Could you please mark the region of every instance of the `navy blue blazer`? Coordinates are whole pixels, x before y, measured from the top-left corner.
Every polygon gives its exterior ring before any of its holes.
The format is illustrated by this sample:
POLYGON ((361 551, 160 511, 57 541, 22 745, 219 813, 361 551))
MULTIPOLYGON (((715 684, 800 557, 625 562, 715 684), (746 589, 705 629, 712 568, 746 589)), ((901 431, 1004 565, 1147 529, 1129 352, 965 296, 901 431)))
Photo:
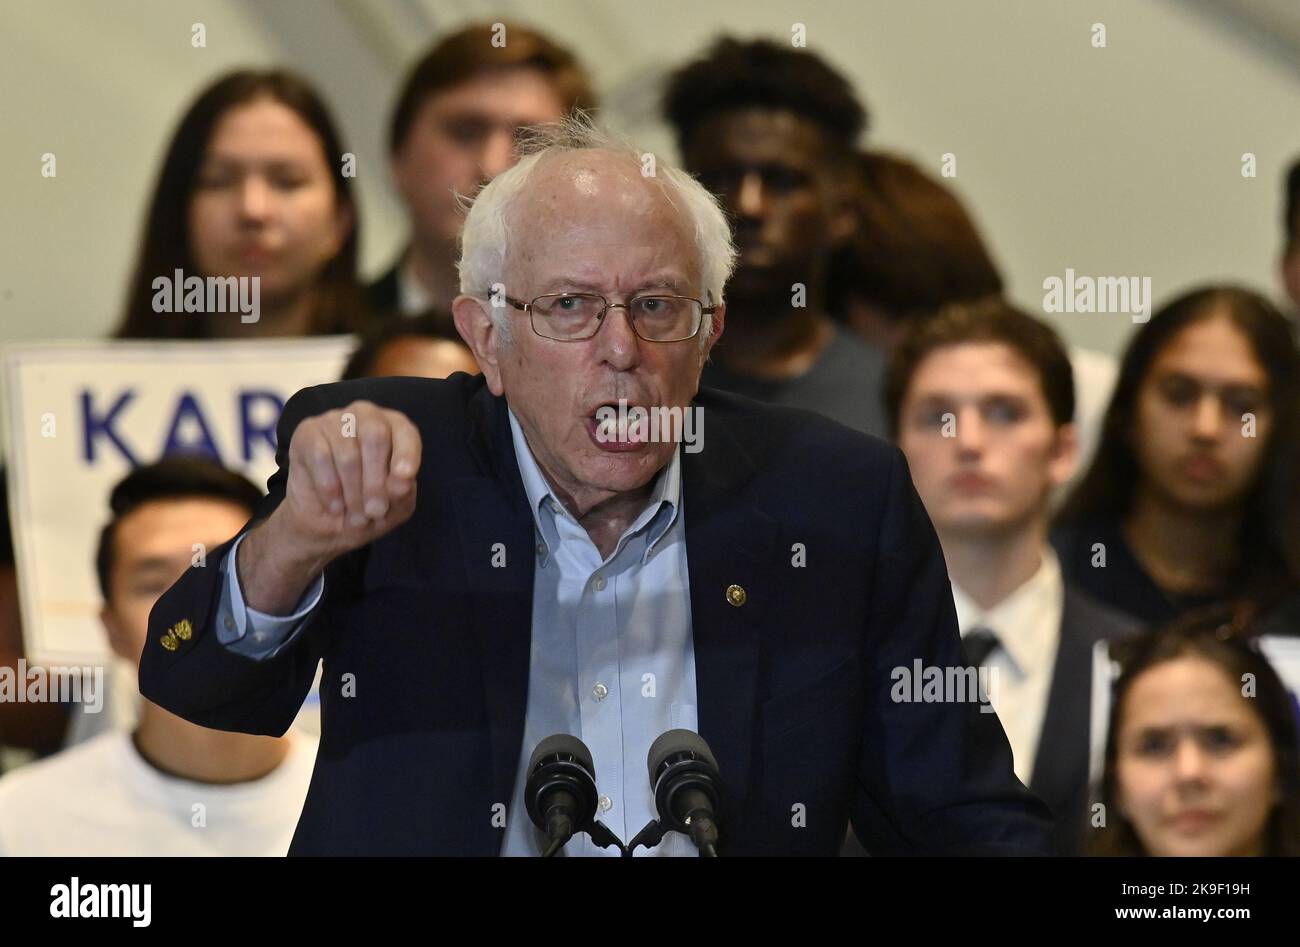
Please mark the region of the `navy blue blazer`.
MULTIPOLYGON (((703 451, 681 455, 700 732, 715 752, 723 781, 721 855, 836 855, 848 821, 872 853, 1046 854, 1051 850, 1048 810, 1014 778, 1010 748, 997 718, 972 703, 892 701, 893 668, 963 665, 951 592, 939 544, 897 448, 806 412, 777 408, 705 389, 695 399, 705 417, 703 451), (743 605, 728 601, 732 584, 747 591, 743 605)), ((279 468, 250 527, 284 498, 289 440, 300 420, 363 398, 407 414, 424 439, 416 510, 408 523, 326 568, 324 600, 293 644, 271 660, 257 662, 224 649, 212 631, 226 544, 208 555, 208 568, 192 568, 155 604, 139 673, 142 695, 196 724, 224 730, 279 735, 291 725, 322 659, 322 735, 316 765, 290 854, 499 854, 504 836, 497 806, 509 804, 522 746, 528 682, 534 563, 534 526, 515 458, 504 399, 491 395, 481 376, 456 375, 445 381, 402 378, 365 379, 304 389, 288 401, 278 426, 279 468), (506 567, 491 564, 497 543, 506 547, 506 567), (189 633, 161 640, 184 619, 189 633), (354 696, 344 696, 344 675, 350 675, 354 696)))
POLYGON ((1060 637, 1035 761, 1029 784, 1030 789, 1047 804, 1053 815, 1055 853, 1062 855, 1082 855, 1089 824, 1089 798, 1090 727, 1093 647, 1100 641, 1117 641, 1138 632, 1141 627, 1135 620, 1100 604, 1067 580, 1065 585, 1060 637))

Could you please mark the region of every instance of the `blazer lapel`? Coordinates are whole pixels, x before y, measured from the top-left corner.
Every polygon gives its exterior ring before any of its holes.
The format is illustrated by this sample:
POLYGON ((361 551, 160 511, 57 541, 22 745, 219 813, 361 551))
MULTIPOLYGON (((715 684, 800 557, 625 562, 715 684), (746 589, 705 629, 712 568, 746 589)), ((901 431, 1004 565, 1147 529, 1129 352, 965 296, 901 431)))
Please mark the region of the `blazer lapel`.
MULTIPOLYGON (((683 453, 683 494, 700 732, 715 752, 724 786, 724 812, 742 812, 751 780, 762 632, 775 608, 775 566, 780 523, 737 495, 755 467, 745 451, 721 425, 713 426, 707 453, 683 453)), ((534 565, 534 526, 513 449, 505 399, 492 396, 485 386, 470 399, 470 450, 484 475, 454 480, 456 514, 482 658, 483 683, 490 722, 495 799, 511 799, 523 737, 529 673, 534 565), (503 543, 507 564, 493 566, 492 544, 503 543)))
POLYGON ((1059 642, 1038 748, 1029 788, 1047 803, 1054 813, 1069 799, 1076 787, 1083 785, 1087 777, 1086 741, 1078 742, 1079 721, 1088 719, 1090 696, 1091 641, 1081 632, 1075 605, 1067 589, 1064 602, 1059 642))
POLYGON ((494 799, 507 804, 512 799, 524 731, 529 674, 534 568, 534 526, 515 458, 504 399, 493 396, 484 385, 470 400, 470 449, 484 475, 457 479, 451 483, 469 593, 472 598, 473 632, 480 645, 482 682, 489 717, 494 799))
POLYGON ((714 424, 705 451, 683 454, 683 494, 700 735, 708 742, 717 760, 724 789, 724 810, 742 813, 750 784, 760 666, 762 631, 773 613, 776 590, 773 573, 779 522, 737 496, 740 488, 753 471, 753 462, 721 424, 714 424))

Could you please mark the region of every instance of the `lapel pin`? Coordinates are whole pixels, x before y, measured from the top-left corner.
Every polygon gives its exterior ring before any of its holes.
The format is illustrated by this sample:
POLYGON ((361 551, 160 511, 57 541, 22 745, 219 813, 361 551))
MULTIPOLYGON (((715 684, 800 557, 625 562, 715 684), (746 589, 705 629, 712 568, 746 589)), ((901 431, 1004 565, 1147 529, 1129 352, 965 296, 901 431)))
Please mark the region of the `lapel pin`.
POLYGON ((726 593, 726 599, 731 606, 738 607, 743 606, 747 599, 747 592, 739 585, 733 584, 728 586, 726 593))

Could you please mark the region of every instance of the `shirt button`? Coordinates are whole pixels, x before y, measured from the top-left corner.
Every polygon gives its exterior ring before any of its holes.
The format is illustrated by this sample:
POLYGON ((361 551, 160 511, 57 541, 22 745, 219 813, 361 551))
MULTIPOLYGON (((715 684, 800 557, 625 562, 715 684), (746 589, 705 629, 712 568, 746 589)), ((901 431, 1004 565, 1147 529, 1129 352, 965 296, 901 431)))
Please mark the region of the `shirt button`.
POLYGON ((597 576, 594 581, 594 587, 597 592, 603 591, 606 586, 606 579, 602 576, 597 576))
POLYGON ((609 811, 612 807, 613 804, 611 799, 607 796, 602 795, 599 800, 599 806, 602 811, 609 811))
POLYGON ((224 617, 224 625, 227 630, 235 630, 236 626, 232 616, 228 614, 224 617))
POLYGON ((603 700, 608 694, 608 688, 602 683, 597 683, 592 690, 593 697, 598 701, 603 700))

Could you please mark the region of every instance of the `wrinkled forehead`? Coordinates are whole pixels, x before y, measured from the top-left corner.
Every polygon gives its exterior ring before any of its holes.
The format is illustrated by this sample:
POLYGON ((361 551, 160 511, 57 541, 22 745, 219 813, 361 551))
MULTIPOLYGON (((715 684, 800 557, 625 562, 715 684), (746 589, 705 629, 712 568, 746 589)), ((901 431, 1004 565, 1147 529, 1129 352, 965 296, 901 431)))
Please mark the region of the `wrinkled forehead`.
POLYGON ((699 279, 699 261, 690 220, 682 207, 673 203, 655 178, 642 174, 642 166, 633 156, 604 151, 592 150, 563 153, 542 159, 521 190, 510 221, 511 236, 505 268, 512 279, 545 277, 553 270, 571 270, 576 266, 603 267, 602 257, 616 253, 621 261, 632 268, 678 269, 686 280, 699 279))

